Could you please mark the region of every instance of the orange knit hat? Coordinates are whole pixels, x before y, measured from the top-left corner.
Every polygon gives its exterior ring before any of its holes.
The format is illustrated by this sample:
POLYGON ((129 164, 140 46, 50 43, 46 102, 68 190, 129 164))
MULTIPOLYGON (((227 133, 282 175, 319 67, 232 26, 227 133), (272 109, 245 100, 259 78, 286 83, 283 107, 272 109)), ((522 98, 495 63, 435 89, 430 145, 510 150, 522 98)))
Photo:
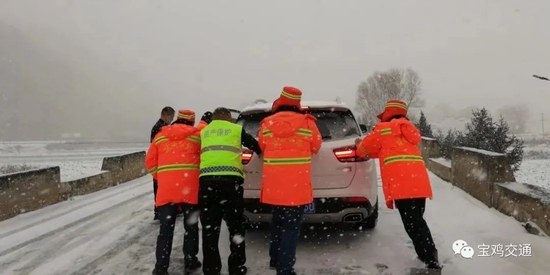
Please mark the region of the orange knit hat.
POLYGON ((302 92, 297 88, 289 86, 285 86, 282 91, 280 97, 276 100, 274 102, 272 107, 272 111, 276 111, 279 107, 284 106, 294 106, 300 108, 301 106, 301 100, 302 92))
POLYGON ((195 112, 190 110, 179 110, 177 115, 177 119, 180 119, 189 121, 193 123, 195 123, 195 112))
POLYGON ((408 108, 406 103, 402 101, 398 100, 389 100, 386 104, 383 112, 377 116, 383 123, 392 117, 399 115, 406 116, 407 116, 407 114, 408 108))

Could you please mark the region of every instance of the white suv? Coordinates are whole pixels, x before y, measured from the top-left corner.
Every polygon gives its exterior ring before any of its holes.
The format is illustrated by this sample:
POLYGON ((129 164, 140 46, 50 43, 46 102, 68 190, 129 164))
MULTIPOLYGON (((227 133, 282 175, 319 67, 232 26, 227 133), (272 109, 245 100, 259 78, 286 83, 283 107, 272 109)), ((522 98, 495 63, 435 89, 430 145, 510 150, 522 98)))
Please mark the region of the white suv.
MULTIPOLYGON (((376 226, 378 216, 377 185, 377 174, 374 160, 360 158, 355 155, 354 140, 362 135, 361 128, 366 129, 358 124, 349 108, 342 104, 334 102, 314 102, 302 101, 302 109, 317 118, 317 125, 323 137, 323 142, 320 152, 312 158, 312 178, 314 202, 305 208, 304 223, 345 223, 354 224, 370 230, 376 226)), ((259 203, 262 175, 262 159, 248 150, 244 150, 242 156, 246 178, 244 183, 245 215, 250 223, 271 222, 271 210, 269 205, 259 203)), ((242 125, 246 132, 257 138, 261 121, 271 114, 272 103, 266 103, 247 107, 242 110, 237 120, 238 124, 242 125)))

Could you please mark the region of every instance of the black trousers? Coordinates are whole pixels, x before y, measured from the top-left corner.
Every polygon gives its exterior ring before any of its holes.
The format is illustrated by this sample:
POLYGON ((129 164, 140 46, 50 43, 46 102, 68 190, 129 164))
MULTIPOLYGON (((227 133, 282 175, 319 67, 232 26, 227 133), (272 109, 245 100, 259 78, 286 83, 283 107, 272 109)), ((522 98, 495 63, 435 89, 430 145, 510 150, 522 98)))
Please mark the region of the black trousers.
POLYGON ((426 200, 425 198, 416 198, 414 199, 408 199, 396 200, 395 204, 399 212, 406 231, 413 243, 414 247, 419 259, 420 260, 428 265, 439 265, 438 257, 438 253, 429 228, 423 216, 425 210, 426 200))
POLYGON ((296 260, 296 251, 299 239, 302 220, 304 212, 304 206, 273 206, 271 226, 271 240, 269 253, 270 257, 270 263, 276 263, 277 275, 293 274, 296 260))
POLYGON ((158 188, 158 181, 154 179, 153 180, 153 184, 154 198, 155 202, 154 200, 155 205, 154 208, 154 213, 157 218, 158 216, 156 204, 156 200, 158 188))
POLYGON ((200 219, 202 227, 203 265, 203 273, 206 275, 216 275, 220 274, 222 264, 218 246, 222 219, 225 221, 229 231, 230 253, 228 260, 228 267, 230 275, 246 274, 247 268, 245 267, 246 259, 245 247, 246 221, 243 214, 244 210, 243 193, 243 178, 234 176, 208 176, 200 178, 199 198, 200 214, 200 219))
POLYGON ((157 209, 160 221, 160 226, 159 235, 157 239, 156 254, 156 262, 155 269, 159 271, 167 271, 170 263, 176 218, 178 213, 178 207, 182 207, 184 215, 184 227, 185 231, 184 236, 183 252, 185 261, 185 266, 189 266, 195 264, 198 260, 197 256, 199 248, 199 230, 198 223, 199 211, 197 205, 183 204, 169 204, 158 207, 157 209))

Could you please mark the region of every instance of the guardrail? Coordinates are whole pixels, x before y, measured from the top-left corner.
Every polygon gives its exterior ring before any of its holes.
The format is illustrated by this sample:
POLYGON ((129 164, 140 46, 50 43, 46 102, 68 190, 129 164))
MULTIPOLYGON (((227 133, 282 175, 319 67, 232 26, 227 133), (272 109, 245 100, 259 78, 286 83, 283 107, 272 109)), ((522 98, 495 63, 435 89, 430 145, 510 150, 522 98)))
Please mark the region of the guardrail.
POLYGON ((147 172, 144 167, 144 163, 145 151, 132 153, 118 156, 103 158, 102 171, 90 176, 65 182, 60 181, 60 167, 53 167, 2 175, 0 177, 0 221, 53 204, 66 200, 74 196, 87 194, 144 176, 147 172))
POLYGON ((505 155, 493 152, 473 148, 461 147, 453 147, 452 160, 446 161, 441 159, 440 146, 435 139, 423 138, 420 148, 427 167, 433 173, 444 180, 463 190, 486 205, 521 222, 532 222, 538 225, 546 234, 550 236, 550 192, 542 188, 526 183, 520 183, 516 182, 514 175, 505 155))

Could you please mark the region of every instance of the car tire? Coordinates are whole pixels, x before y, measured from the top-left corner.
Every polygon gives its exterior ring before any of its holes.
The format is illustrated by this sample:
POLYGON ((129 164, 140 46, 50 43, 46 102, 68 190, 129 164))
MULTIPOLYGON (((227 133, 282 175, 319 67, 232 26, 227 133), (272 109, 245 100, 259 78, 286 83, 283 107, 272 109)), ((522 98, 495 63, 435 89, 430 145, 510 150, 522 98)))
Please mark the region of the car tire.
POLYGON ((366 230, 371 230, 375 228, 377 224, 379 212, 378 209, 378 198, 377 200, 373 207, 373 211, 371 215, 358 224, 359 229, 366 230))

